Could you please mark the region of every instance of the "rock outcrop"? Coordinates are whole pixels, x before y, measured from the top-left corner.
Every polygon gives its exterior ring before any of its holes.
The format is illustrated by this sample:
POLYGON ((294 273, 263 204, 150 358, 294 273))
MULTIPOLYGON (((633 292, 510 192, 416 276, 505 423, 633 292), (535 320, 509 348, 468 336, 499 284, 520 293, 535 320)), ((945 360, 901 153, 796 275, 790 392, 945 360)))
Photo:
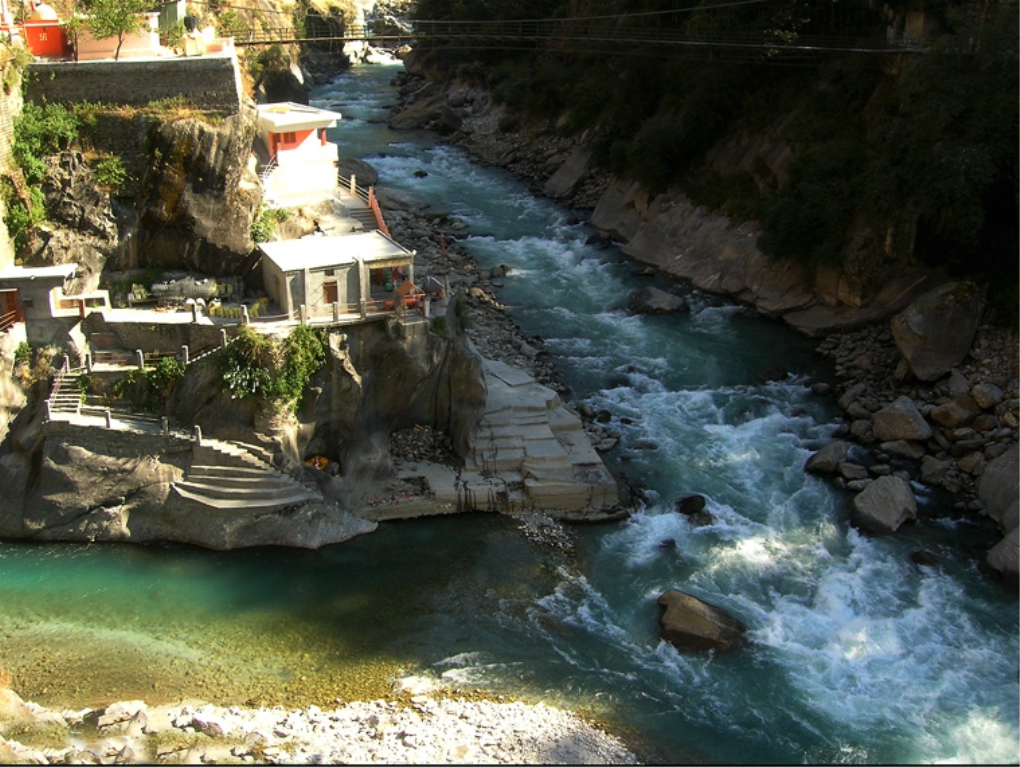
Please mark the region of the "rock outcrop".
POLYGON ((251 149, 255 131, 256 113, 252 102, 245 102, 241 111, 216 123, 196 118, 173 120, 153 126, 149 138, 150 166, 143 181, 138 207, 139 235, 132 240, 132 246, 123 248, 111 268, 124 269, 148 266, 190 270, 211 275, 242 274, 254 247, 250 234, 251 225, 261 202, 261 184, 256 174, 251 149))
POLYGON ((743 623, 725 611, 675 589, 670 589, 659 597, 658 604, 664 608, 660 621, 662 637, 681 650, 703 651, 707 650, 726 651, 737 649, 746 642, 746 628, 743 623))

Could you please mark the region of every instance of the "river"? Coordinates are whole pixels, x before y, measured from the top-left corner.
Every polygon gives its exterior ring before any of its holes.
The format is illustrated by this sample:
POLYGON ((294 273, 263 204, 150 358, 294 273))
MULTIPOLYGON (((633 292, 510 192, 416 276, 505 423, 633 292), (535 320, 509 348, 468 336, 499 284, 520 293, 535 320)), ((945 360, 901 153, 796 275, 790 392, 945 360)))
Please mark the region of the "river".
POLYGON ((227 702, 308 704, 383 694, 395 677, 414 690, 437 686, 479 688, 584 710, 622 733, 650 761, 682 763, 1016 763, 1020 757, 1017 596, 977 571, 976 552, 991 544, 986 527, 946 515, 944 502, 916 485, 923 519, 890 538, 866 538, 847 525, 846 495, 801 470, 806 457, 829 440, 836 425, 832 402, 811 393, 810 383, 829 374, 813 343, 742 308, 642 275, 615 250, 585 245, 590 230, 504 172, 473 165, 462 152, 423 132, 391 132, 385 124, 393 67, 359 67, 314 92, 313 103, 344 114, 330 138, 380 171, 380 184, 413 193, 469 223, 459 236, 482 267, 511 264, 499 298, 525 333, 542 336, 574 398, 610 412, 623 440, 605 459, 612 471, 647 489, 648 506, 626 523, 576 528, 577 554, 568 556, 529 543, 508 518, 479 514, 385 524, 376 533, 314 552, 264 549, 223 553, 178 546, 99 546, 0 544, 0 659, 25 697, 48 703, 94 704, 120 697, 163 699, 186 695, 227 702), (658 639, 656 597, 674 586, 728 610, 749 625, 750 645, 729 655, 682 654, 658 639), (620 307, 631 288, 651 283, 687 297, 692 313, 668 317, 628 316, 620 307), (697 528, 670 509, 677 497, 704 494, 715 523, 697 528), (936 555, 937 567, 918 567, 908 556, 921 548, 936 555), (791 372, 785 380, 764 383, 764 373, 779 364, 791 372))

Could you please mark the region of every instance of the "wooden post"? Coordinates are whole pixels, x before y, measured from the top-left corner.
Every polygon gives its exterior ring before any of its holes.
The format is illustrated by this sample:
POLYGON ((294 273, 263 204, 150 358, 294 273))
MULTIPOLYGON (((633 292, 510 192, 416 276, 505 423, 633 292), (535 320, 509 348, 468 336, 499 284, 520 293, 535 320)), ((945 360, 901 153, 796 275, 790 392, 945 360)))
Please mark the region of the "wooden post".
POLYGON ((110 409, 104 409, 105 424, 107 429, 112 429, 112 418, 110 409))
POLYGON ((89 352, 85 356, 85 363, 86 371, 91 374, 93 371, 93 363, 92 356, 89 352))
POLYGON ((220 333, 221 335, 221 347, 226 347, 228 344, 228 340, 227 333, 225 329, 221 329, 220 333))
POLYGON ((168 435, 169 428, 168 421, 167 417, 163 416, 161 419, 161 431, 164 436, 168 435))
POLYGON ((356 196, 357 192, 356 175, 352 174, 350 177, 350 193, 352 196, 356 196))
POLYGON ((45 417, 46 421, 52 420, 52 416, 51 403, 49 399, 47 399, 44 404, 45 404, 45 417))
POLYGON ((135 351, 137 368, 144 369, 144 354, 140 349, 136 349, 135 351))

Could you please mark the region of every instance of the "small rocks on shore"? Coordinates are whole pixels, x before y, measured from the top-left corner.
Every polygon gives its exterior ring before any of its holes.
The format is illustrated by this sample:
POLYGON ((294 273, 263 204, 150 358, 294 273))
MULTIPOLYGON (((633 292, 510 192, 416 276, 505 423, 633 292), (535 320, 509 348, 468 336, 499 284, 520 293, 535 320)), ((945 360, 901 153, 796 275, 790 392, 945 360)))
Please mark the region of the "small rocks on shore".
POLYGON ((141 701, 120 701, 102 709, 58 712, 23 701, 11 690, 0 690, 0 762, 43 764, 175 764, 179 763, 356 764, 634 764, 636 756, 614 736, 570 713, 542 704, 412 696, 408 701, 353 702, 330 710, 312 706, 304 710, 223 707, 200 702, 150 707, 141 701))

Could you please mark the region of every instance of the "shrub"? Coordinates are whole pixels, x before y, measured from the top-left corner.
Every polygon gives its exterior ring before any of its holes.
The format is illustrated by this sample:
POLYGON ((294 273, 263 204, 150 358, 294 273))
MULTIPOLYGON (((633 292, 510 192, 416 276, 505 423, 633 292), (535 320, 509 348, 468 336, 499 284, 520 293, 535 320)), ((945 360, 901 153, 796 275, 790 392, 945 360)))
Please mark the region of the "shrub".
POLYGON ((309 380, 324 362, 326 346, 321 332, 299 324, 284 341, 273 341, 245 326, 236 338, 223 352, 222 366, 224 386, 234 400, 255 396, 265 398, 278 410, 295 406, 309 380))
POLYGON ((25 340, 24 342, 19 343, 14 352, 14 363, 15 367, 22 365, 26 365, 31 362, 32 354, 32 348, 25 340))
POLYGON ((100 186, 105 188, 112 193, 118 192, 128 178, 126 169, 120 157, 114 155, 102 158, 96 165, 95 169, 96 181, 100 186))

